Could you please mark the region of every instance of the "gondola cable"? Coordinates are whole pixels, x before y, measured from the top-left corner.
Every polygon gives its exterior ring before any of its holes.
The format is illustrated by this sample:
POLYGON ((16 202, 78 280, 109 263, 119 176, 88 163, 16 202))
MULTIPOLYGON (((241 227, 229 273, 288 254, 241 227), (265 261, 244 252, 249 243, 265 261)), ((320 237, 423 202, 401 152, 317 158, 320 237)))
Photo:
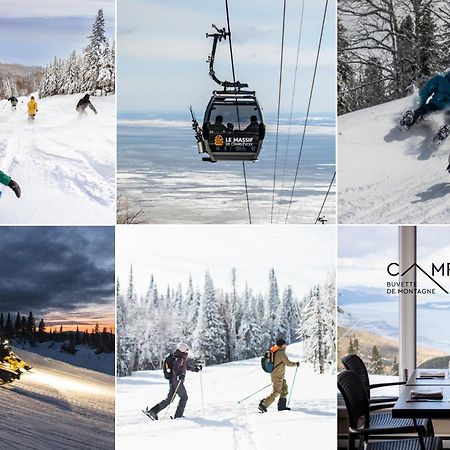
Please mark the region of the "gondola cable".
POLYGON ((291 205, 293 201, 293 197, 296 185, 303 148, 307 125, 308 123, 309 115, 314 88, 317 70, 323 36, 325 23, 329 0, 326 0, 325 5, 322 21, 320 36, 317 51, 315 63, 308 104, 302 136, 298 159, 296 169, 293 185, 288 206, 285 220, 285 224, 287 224, 288 219, 291 205))
MULTIPOLYGON (((234 57, 233 53, 231 32, 229 11, 228 0, 225 0, 226 13, 227 19, 227 24, 229 36, 229 44, 231 64, 232 71, 233 83, 236 83, 235 69, 234 62, 234 57)), ((246 174, 245 165, 245 161, 242 161, 243 172, 245 188, 247 206, 248 214, 249 224, 252 224, 250 204, 249 200, 247 179, 246 174)), ((236 106, 238 121, 238 126, 240 130, 239 107, 236 100, 236 106)))
POLYGON ((322 216, 321 218, 321 214, 327 199, 333 183, 336 175, 336 171, 335 171, 331 181, 330 183, 326 194, 319 212, 315 221, 315 224, 320 221, 323 225, 324 221, 322 216))
POLYGON ((280 63, 279 77, 278 94, 277 117, 276 133, 275 150, 274 163, 273 186, 272 192, 271 215, 271 223, 273 223, 273 213, 275 200, 276 178, 277 161, 278 149, 279 133, 280 113, 282 86, 283 61, 284 55, 284 46, 285 30, 286 8, 286 0, 284 0, 283 5, 282 35, 281 40, 280 63))
POLYGON ((291 100, 289 121, 287 139, 283 170, 282 183, 278 208, 277 223, 279 222, 280 215, 285 183, 286 172, 287 166, 287 159, 289 151, 290 140, 292 121, 294 102, 296 90, 296 84, 297 80, 300 50, 302 38, 302 34, 304 11, 304 5, 305 1, 302 0, 301 7, 300 19, 298 39, 297 43, 296 60, 292 93, 291 100))

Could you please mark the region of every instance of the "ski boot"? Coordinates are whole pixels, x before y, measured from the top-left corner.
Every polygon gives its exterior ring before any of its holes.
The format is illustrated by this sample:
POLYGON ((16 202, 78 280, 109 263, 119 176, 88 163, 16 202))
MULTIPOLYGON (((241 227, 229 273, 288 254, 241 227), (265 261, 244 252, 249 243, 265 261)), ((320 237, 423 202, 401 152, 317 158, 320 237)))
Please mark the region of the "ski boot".
POLYGON ((145 410, 142 410, 143 413, 148 416, 151 420, 155 421, 158 420, 158 415, 151 409, 149 410, 147 406, 145 410))
POLYGON ((414 112, 411 110, 407 110, 403 115, 401 121, 400 119, 399 128, 402 132, 404 132, 408 131, 410 127, 414 124, 414 112))
POLYGON ((261 400, 258 406, 259 411, 262 413, 268 412, 267 411, 267 407, 264 405, 263 400, 261 400))
POLYGON ((450 125, 443 125, 433 139, 433 143, 435 146, 439 146, 450 134, 450 125))
POLYGON ((282 411, 289 410, 289 411, 292 409, 287 406, 287 399, 285 398, 279 398, 278 405, 278 411, 282 411))

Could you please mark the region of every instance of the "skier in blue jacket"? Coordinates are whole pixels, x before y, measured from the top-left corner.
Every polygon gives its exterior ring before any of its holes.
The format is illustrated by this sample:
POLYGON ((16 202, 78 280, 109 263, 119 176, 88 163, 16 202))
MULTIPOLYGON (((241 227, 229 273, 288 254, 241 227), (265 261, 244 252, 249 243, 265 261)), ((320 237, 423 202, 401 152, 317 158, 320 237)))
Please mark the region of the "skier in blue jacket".
POLYGON ((443 75, 439 74, 430 79, 423 88, 419 91, 420 101, 420 107, 413 111, 407 111, 402 118, 400 125, 406 129, 408 129, 417 122, 416 121, 435 111, 450 109, 450 71, 443 75))

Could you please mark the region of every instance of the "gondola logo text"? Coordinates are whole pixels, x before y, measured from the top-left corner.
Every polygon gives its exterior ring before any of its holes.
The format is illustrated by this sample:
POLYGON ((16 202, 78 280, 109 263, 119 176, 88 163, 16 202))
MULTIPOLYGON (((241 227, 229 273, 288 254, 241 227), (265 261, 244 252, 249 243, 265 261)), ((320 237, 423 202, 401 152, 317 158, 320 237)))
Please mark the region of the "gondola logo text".
POLYGON ((417 286, 417 282, 409 281, 387 281, 386 288, 386 294, 436 294, 442 292, 449 294, 449 291, 442 286, 434 277, 439 276, 443 276, 450 277, 450 263, 443 263, 439 265, 432 263, 431 268, 431 274, 422 268, 419 264, 415 263, 413 264, 402 273, 400 271, 400 264, 393 262, 387 266, 387 273, 392 277, 399 277, 401 278, 413 269, 417 269, 436 285, 438 287, 426 288, 421 288, 417 286))

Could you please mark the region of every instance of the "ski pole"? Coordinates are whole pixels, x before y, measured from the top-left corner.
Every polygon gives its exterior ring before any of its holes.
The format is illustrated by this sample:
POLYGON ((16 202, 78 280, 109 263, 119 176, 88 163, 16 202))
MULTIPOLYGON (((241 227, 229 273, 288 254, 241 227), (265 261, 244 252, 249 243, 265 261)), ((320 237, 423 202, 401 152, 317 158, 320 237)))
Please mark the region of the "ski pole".
POLYGON ((295 372, 291 387, 291 388, 288 401, 287 404, 287 406, 289 406, 292 394, 292 393, 294 386, 295 381, 299 365, 298 367, 297 365, 295 372))
POLYGON ((201 393, 202 409, 202 413, 203 417, 205 415, 204 410, 204 396, 203 391, 202 374, 202 370, 200 370, 200 381, 201 393))
POLYGON ((172 403, 177 393, 179 387, 181 383, 181 380, 179 380, 176 388, 169 404, 163 417, 163 421, 165 419, 172 403))
POLYGON ((253 396, 254 395, 255 395, 268 387, 272 385, 272 383, 269 383, 269 384, 260 389, 252 394, 237 402, 239 404, 246 400, 247 399, 253 396))

